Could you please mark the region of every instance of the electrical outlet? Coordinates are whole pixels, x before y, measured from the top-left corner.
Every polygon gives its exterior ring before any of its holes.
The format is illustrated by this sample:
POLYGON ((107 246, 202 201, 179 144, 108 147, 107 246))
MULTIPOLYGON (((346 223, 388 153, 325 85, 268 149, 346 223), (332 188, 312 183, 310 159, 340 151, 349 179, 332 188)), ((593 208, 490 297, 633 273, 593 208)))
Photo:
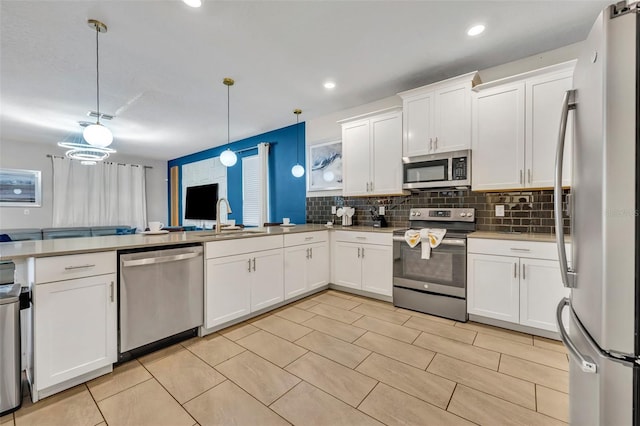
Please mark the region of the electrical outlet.
POLYGON ((504 217, 505 215, 505 206, 503 205, 496 205, 495 208, 495 216, 498 217, 504 217))
POLYGON ((384 214, 385 216, 385 207, 383 206, 379 206, 379 215, 383 216, 384 214))
POLYGON ((335 216, 336 212, 336 206, 331 206, 331 214, 334 214, 335 216))

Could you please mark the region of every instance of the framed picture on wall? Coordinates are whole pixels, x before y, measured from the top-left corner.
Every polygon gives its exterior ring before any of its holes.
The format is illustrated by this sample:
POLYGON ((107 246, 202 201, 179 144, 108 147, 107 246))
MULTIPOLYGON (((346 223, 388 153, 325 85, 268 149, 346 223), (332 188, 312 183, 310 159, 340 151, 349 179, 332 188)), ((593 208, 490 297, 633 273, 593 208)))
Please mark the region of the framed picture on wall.
POLYGON ((309 146, 309 156, 307 164, 309 169, 308 176, 308 191, 338 190, 342 189, 342 144, 341 140, 324 143, 309 146))
POLYGON ((31 170, 9 169, 0 169, 0 207, 41 207, 41 171, 31 170))

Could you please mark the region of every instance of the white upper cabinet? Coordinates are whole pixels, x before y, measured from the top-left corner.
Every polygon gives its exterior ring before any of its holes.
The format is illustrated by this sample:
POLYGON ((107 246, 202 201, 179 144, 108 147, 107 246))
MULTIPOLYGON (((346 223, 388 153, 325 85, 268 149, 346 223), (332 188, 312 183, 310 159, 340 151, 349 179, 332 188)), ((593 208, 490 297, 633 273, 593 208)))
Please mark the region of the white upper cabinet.
POLYGON ((402 113, 398 107, 341 121, 342 129, 343 157, 343 194, 350 196, 385 195, 403 194, 402 185, 402 113))
MULTIPOLYGON (((575 60, 479 86, 474 89, 472 127, 472 189, 482 191, 553 187, 556 150, 563 94, 572 87, 572 76, 575 60)), ((568 187, 571 183, 571 152, 572 126, 569 120, 564 157, 563 186, 568 187)))
POLYGON ((464 75, 404 92, 399 93, 403 100, 403 157, 410 157, 468 149, 471 145, 471 88, 479 81, 477 72, 472 72, 464 75))

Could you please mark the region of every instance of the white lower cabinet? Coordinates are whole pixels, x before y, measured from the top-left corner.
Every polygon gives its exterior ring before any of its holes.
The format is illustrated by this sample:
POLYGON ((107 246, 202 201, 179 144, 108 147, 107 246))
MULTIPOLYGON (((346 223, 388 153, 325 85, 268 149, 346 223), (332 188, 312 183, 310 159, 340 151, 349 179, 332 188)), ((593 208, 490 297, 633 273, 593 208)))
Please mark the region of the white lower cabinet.
MULTIPOLYGON (((109 366, 117 360, 117 295, 116 256, 115 252, 106 252, 35 259, 33 299, 34 327, 34 400, 54 392, 39 392, 109 366), (66 275, 74 279, 58 280, 66 275)), ((78 383, 70 383, 67 387, 73 386, 78 383)))
POLYGON ((267 236, 263 237, 215 242, 205 244, 206 263, 205 270, 206 281, 205 296, 205 327, 210 328, 284 301, 282 236, 267 236), (232 254, 232 255, 216 257, 219 253, 232 254))
POLYGON ((393 264, 392 235, 349 231, 336 231, 333 255, 335 279, 335 284, 343 286, 388 296, 392 296, 392 270, 393 264))
POLYGON ((550 331, 557 332, 555 311, 560 300, 568 296, 569 290, 563 287, 554 243, 513 241, 469 239, 469 252, 467 260, 468 270, 468 313, 480 316, 550 331))
POLYGON ((286 247, 284 253, 284 269, 285 273, 284 280, 284 298, 286 300, 327 284, 329 279, 329 256, 328 243, 326 241, 310 244, 306 244, 290 247, 286 247))

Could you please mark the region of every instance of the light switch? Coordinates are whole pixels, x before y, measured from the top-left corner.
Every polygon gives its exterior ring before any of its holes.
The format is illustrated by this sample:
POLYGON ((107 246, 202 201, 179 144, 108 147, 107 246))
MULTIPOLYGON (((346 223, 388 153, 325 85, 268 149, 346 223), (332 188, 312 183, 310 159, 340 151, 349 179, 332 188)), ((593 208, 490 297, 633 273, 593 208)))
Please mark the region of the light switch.
POLYGON ((336 206, 331 206, 331 214, 334 214, 335 216, 336 212, 336 206))
POLYGON ((379 215, 383 216, 384 214, 385 216, 385 207, 383 206, 379 206, 379 215))
POLYGON ((504 217, 505 215, 505 210, 504 205, 496 205, 495 208, 495 216, 498 217, 504 217))

